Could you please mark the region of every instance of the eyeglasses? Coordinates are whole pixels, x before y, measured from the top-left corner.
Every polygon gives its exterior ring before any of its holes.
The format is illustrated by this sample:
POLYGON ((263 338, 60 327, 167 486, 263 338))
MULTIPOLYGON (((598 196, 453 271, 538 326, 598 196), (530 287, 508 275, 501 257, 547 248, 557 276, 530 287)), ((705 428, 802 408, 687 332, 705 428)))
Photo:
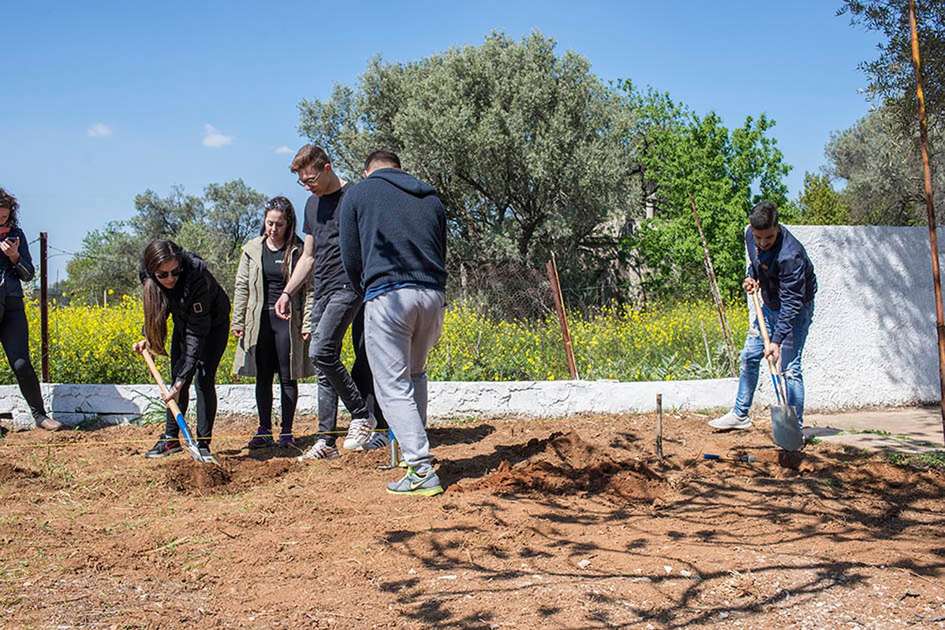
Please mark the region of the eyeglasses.
POLYGON ((181 267, 179 265, 173 269, 169 271, 158 271, 154 274, 156 278, 161 279, 165 279, 170 276, 177 277, 181 275, 182 271, 181 267))
POLYGON ((308 178, 304 179, 299 178, 297 181, 298 185, 308 188, 306 187, 312 186, 316 184, 319 178, 324 171, 319 171, 318 174, 313 177, 308 178))

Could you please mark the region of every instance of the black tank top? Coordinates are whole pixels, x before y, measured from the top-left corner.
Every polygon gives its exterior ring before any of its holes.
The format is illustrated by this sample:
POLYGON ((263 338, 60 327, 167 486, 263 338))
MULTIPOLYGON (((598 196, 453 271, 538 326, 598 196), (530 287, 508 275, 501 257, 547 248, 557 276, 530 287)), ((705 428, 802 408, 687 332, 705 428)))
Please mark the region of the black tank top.
POLYGON ((285 255, 286 249, 285 245, 280 249, 276 251, 272 251, 264 239, 262 246, 262 266, 267 308, 272 308, 279 298, 285 287, 285 282, 283 269, 285 262, 285 255))

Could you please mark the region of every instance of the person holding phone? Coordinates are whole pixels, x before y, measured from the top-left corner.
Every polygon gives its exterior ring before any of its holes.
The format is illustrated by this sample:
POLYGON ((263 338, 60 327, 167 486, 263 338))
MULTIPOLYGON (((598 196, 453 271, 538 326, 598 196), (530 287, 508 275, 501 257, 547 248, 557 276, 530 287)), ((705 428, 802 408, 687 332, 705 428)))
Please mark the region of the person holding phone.
POLYGON ((52 431, 64 428, 62 424, 47 416, 38 378, 29 358, 28 329, 22 282, 32 280, 35 274, 26 236, 18 223, 19 202, 12 194, 0 187, 0 341, 23 396, 26 401, 37 427, 52 431))

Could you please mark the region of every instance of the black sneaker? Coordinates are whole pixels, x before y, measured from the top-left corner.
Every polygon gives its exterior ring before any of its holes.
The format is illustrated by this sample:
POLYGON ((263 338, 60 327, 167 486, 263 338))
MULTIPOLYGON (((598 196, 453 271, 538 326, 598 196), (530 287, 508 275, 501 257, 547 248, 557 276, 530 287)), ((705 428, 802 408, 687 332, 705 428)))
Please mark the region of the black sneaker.
POLYGON ((297 444, 292 434, 282 434, 279 438, 278 446, 283 449, 290 448, 298 448, 297 444))
POLYGON ((207 462, 215 462, 208 445, 200 444, 197 449, 201 457, 207 462))
POLYGON ((271 448, 275 446, 274 440, 270 434, 260 433, 259 432, 247 443, 247 448, 251 450, 256 449, 271 448))
POLYGON ((166 436, 161 436, 153 448, 145 453, 145 458, 160 458, 181 452, 182 448, 179 439, 166 436))

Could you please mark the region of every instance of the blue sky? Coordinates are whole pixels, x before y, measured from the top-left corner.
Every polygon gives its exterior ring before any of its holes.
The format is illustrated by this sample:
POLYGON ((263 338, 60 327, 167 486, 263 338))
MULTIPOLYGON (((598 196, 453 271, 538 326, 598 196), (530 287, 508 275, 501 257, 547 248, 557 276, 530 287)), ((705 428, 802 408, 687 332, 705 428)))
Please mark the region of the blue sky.
MULTIPOLYGON (((31 240, 45 229, 53 247, 75 251, 87 231, 133 215, 133 196, 150 188, 164 196, 175 183, 198 195, 208 183, 240 178, 267 195, 287 194, 301 207, 305 196, 286 169, 292 154, 279 153, 278 147, 296 148, 304 141, 297 134, 297 104, 302 98, 326 98, 335 83, 353 84, 376 53, 389 61, 409 61, 456 46, 478 44, 493 29, 518 38, 536 29, 557 40, 559 51, 573 50, 589 58, 594 72, 604 80, 627 78, 668 92, 700 113, 716 110, 730 127, 740 124, 745 116, 764 112, 778 121, 773 133, 793 170, 788 179, 792 197, 799 191, 804 172, 823 165, 823 148, 831 132, 850 126, 870 107, 860 92, 866 81, 856 64, 875 55, 877 37, 835 15, 840 0, 619 2, 376 2, 326 3, 283 1, 278 3, 227 2, 91 3, 0 0, 4 36, 0 59, 0 184, 21 198, 23 226, 31 240)), ((65 255, 51 259, 52 280, 64 275, 65 255)))

